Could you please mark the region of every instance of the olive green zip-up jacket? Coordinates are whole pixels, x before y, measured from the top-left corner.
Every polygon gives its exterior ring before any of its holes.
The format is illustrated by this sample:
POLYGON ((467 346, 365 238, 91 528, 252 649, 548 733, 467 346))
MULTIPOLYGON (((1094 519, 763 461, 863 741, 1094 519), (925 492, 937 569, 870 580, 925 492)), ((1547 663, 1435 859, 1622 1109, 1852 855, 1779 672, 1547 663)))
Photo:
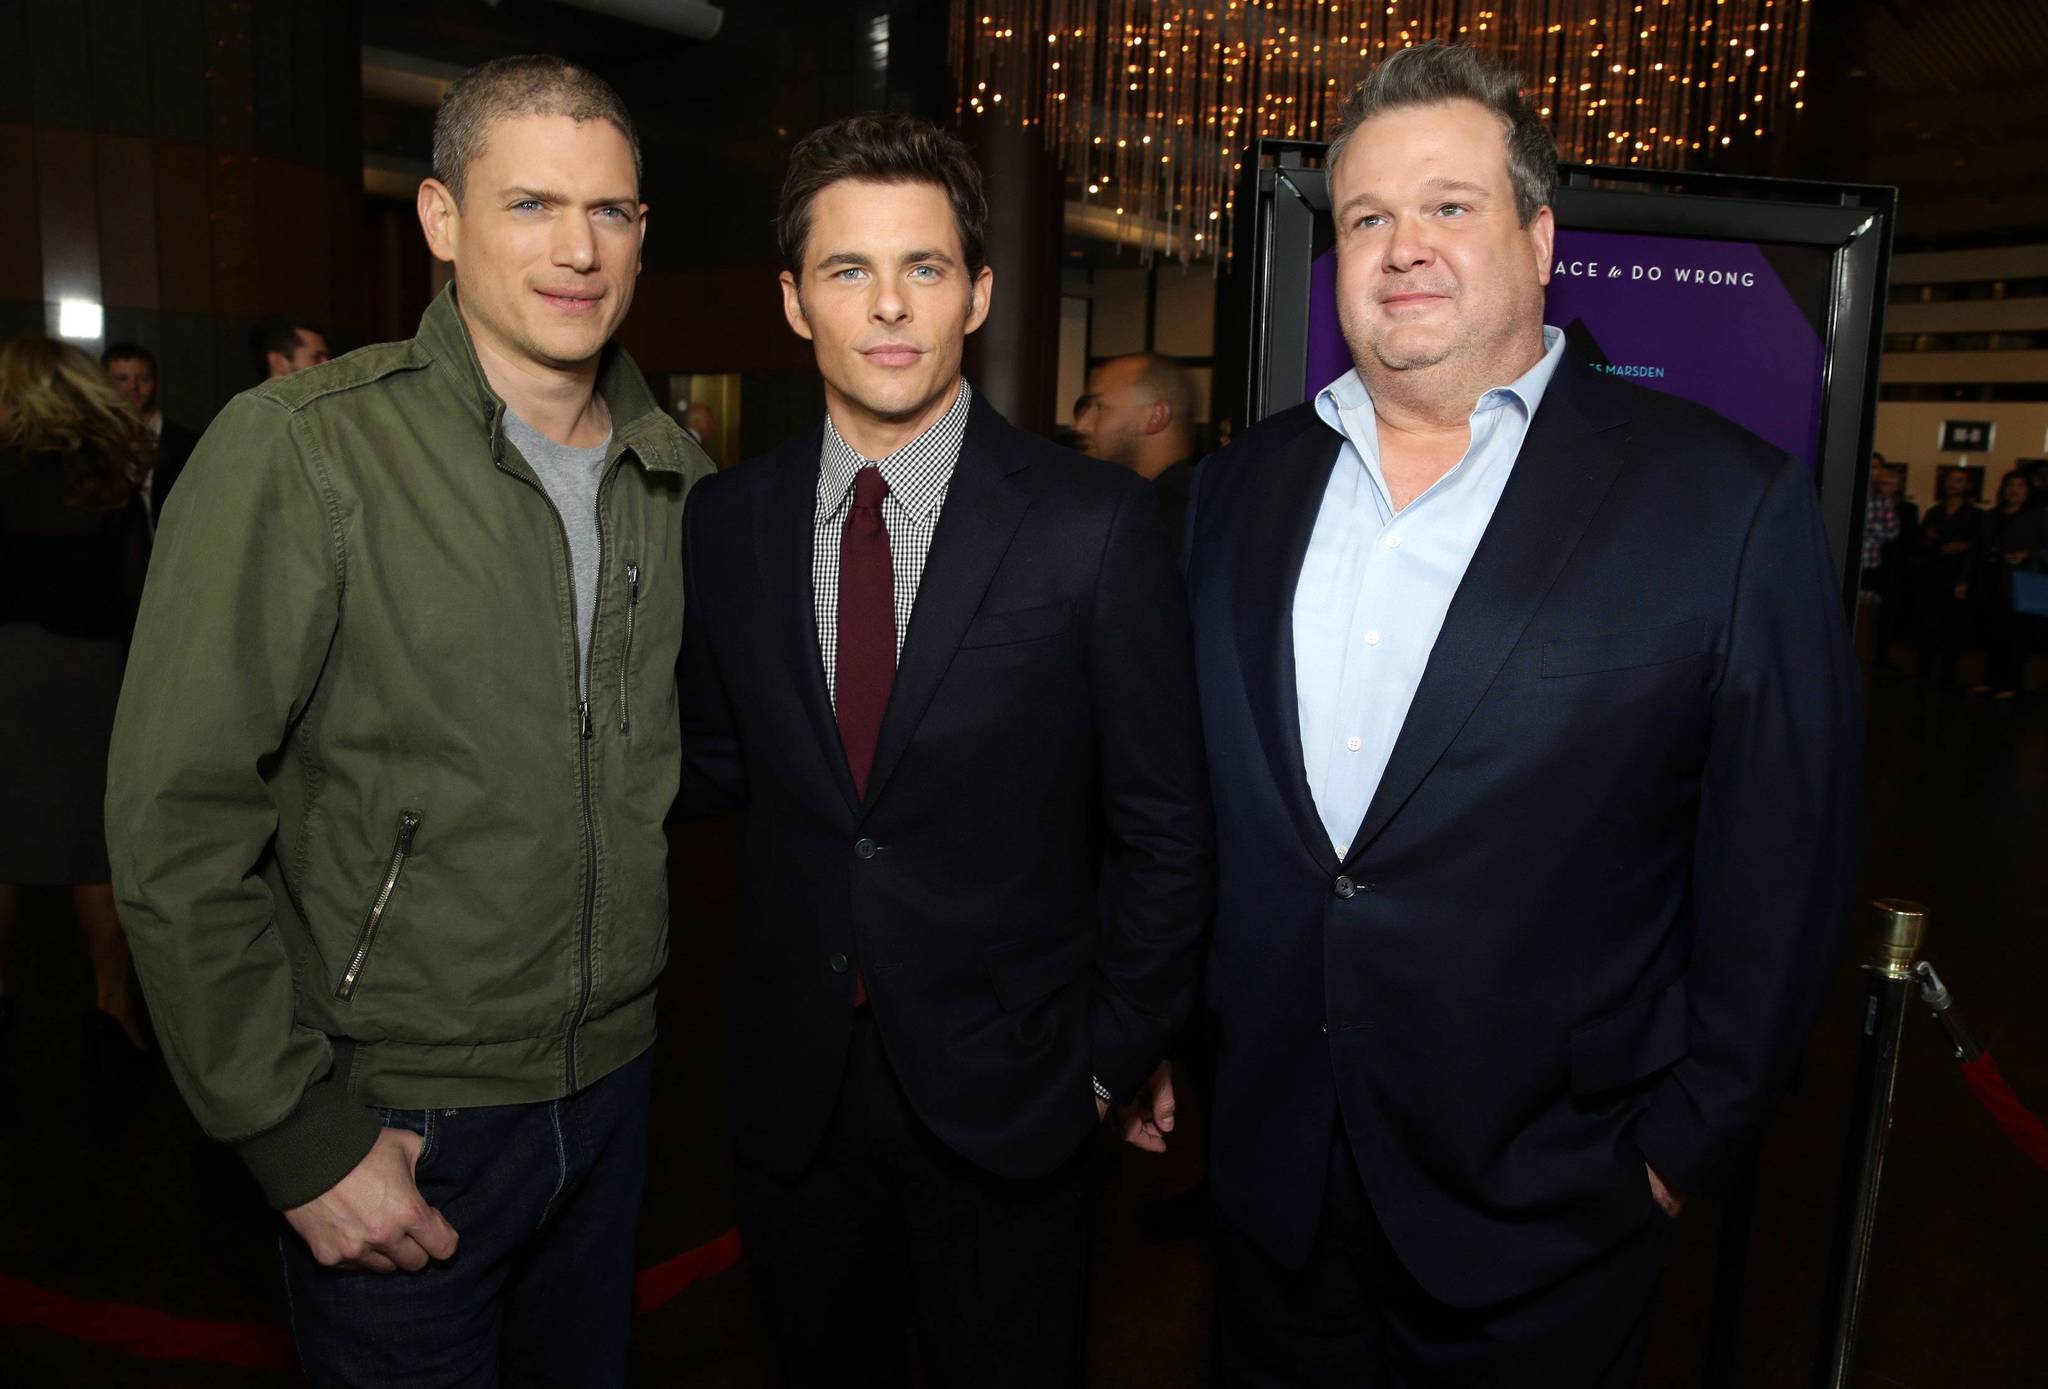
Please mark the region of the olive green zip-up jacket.
POLYGON ((380 1125, 373 1106, 444 1107, 549 1101, 595 1081, 651 1045, 668 916, 663 823, 680 776, 675 669, 683 615, 681 540, 685 494, 713 465, 661 409, 624 352, 610 349, 599 382, 614 428, 598 494, 601 555, 586 701, 580 693, 571 561, 563 525, 536 475, 503 436, 503 407, 479 367, 451 289, 430 305, 414 340, 370 347, 238 396, 207 431, 163 516, 120 701, 110 760, 107 824, 117 897, 168 1064, 206 1132, 237 1147, 276 1208, 290 1208, 328 1190, 370 1150, 380 1125))

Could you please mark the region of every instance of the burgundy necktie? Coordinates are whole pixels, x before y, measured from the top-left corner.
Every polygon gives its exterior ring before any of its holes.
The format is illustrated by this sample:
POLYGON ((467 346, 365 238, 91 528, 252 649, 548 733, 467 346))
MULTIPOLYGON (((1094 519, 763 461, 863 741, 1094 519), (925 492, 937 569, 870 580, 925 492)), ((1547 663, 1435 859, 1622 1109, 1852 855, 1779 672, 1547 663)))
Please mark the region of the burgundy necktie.
MULTIPOLYGON (((865 799, 878 737, 895 674, 896 650, 893 565, 889 540, 880 509, 888 488, 877 467, 867 465, 857 474, 853 501, 841 535, 835 675, 835 712, 843 747, 858 797, 865 799)), ((856 972, 855 1008, 867 1002, 864 975, 856 972)))
POLYGON ((893 567, 889 540, 880 509, 888 488, 877 467, 867 465, 857 474, 853 501, 842 532, 839 570, 838 625, 835 671, 835 712, 844 750, 858 796, 864 799, 880 730, 895 673, 896 649, 893 567))

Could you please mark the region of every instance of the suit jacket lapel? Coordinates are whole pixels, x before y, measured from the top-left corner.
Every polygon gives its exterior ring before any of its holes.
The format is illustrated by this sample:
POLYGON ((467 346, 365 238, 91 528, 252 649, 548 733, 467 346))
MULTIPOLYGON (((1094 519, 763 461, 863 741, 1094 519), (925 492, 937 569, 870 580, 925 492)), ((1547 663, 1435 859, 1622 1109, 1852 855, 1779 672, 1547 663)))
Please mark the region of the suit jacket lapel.
POLYGON ((1251 490, 1256 508, 1241 530, 1241 550, 1235 558, 1235 626, 1249 705, 1274 781, 1309 854, 1320 871, 1335 872, 1336 855, 1307 785, 1300 731, 1292 621, 1292 600, 1327 485, 1344 440, 1312 414, 1302 431, 1279 440, 1257 464, 1261 476, 1251 490))
POLYGON ((767 602, 765 610, 777 615, 777 629, 772 635, 786 664, 807 725, 818 742, 826 777, 833 782, 850 812, 857 809, 857 800, 827 690, 817 632, 812 569, 817 480, 822 436, 822 426, 788 443, 773 464, 779 472, 757 516, 756 546, 767 602))
POLYGON ((908 746, 932 700, 1030 503, 1024 490, 1010 478, 1029 463, 1010 441, 1011 426, 977 393, 922 577, 880 734, 868 787, 867 806, 875 803, 908 746))
POLYGON ((1452 602, 1388 764, 1347 857, 1355 858, 1380 834, 1425 777, 1472 714, 1571 555, 1622 461, 1603 434, 1626 420, 1612 394, 1570 353, 1556 372, 1526 436, 1512 474, 1452 602))

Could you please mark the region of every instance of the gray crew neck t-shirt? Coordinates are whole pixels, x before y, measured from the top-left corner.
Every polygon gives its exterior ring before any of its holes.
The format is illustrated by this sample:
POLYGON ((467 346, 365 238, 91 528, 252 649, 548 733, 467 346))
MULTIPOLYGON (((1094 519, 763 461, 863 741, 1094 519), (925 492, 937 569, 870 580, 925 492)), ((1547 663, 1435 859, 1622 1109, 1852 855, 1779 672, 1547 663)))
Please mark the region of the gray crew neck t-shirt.
POLYGON ((538 476, 561 519, 571 556, 579 661, 579 692, 587 697, 590 644, 599 579, 599 537, 597 523, 597 493, 611 437, 593 448, 573 448, 554 442, 508 409, 503 422, 505 435, 538 476))

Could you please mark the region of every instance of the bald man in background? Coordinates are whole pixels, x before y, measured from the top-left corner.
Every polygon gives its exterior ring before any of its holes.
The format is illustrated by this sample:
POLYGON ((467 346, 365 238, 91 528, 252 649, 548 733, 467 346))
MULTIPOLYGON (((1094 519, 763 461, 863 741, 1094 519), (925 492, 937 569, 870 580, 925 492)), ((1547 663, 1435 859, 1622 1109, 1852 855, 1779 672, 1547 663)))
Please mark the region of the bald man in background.
POLYGON ((1196 458, 1192 422, 1192 394, 1186 370, 1172 359, 1148 352, 1112 358, 1098 365, 1090 374, 1087 391, 1075 419, 1078 447, 1090 456, 1122 465, 1153 483, 1169 533, 1178 548, 1196 458))

